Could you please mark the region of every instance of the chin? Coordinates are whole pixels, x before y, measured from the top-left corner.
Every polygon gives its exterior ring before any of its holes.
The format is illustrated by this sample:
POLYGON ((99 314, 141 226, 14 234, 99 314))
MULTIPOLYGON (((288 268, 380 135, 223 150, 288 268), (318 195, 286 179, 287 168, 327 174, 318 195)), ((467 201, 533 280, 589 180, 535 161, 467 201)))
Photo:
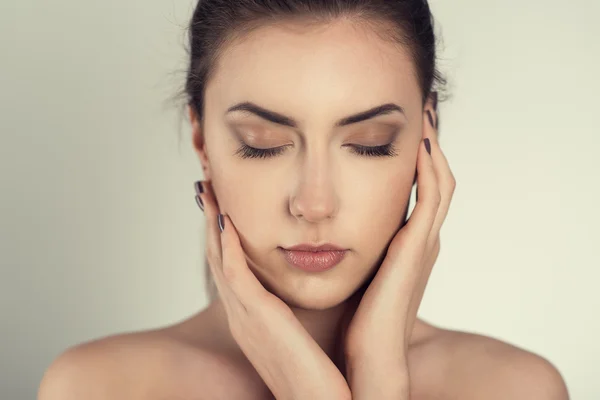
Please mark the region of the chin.
POLYGON ((277 274, 271 273, 267 270, 257 269, 253 271, 266 290, 276 296, 290 307, 308 310, 327 310, 338 306, 350 298, 359 288, 369 276, 360 277, 366 272, 364 270, 352 271, 358 267, 351 264, 337 266, 329 271, 314 274, 302 272, 285 266, 286 270, 281 273, 282 264, 276 264, 277 274))
POLYGON ((330 309, 339 305, 346 300, 351 294, 344 291, 336 290, 331 290, 331 288, 313 288, 300 291, 288 291, 282 292, 278 291, 274 294, 291 307, 309 310, 323 310, 330 309))

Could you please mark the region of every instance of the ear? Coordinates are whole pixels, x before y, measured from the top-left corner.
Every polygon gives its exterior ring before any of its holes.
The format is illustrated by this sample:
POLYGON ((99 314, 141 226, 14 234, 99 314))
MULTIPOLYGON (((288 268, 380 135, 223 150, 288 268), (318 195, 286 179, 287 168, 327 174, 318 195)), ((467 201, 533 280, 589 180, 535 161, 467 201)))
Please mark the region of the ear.
POLYGON ((195 152, 198 156, 203 170, 204 180, 211 180, 210 165, 206 149, 206 145, 203 127, 203 121, 199 119, 197 114, 192 106, 188 104, 188 113, 192 130, 192 142, 195 152))

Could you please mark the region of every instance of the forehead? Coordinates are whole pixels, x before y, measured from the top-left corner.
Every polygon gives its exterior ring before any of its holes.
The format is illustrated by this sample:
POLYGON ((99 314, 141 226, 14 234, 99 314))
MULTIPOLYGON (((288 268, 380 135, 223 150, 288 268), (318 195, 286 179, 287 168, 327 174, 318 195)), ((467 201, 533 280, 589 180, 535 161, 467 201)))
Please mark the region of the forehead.
POLYGON ((398 45, 385 40, 365 26, 353 25, 349 22, 340 22, 324 26, 303 28, 295 24, 262 27, 227 47, 220 56, 213 78, 206 89, 206 108, 212 104, 216 109, 224 110, 235 102, 254 101, 266 107, 295 116, 301 121, 306 118, 323 118, 329 120, 338 115, 346 115, 356 110, 363 110, 387 102, 401 103, 408 113, 420 106, 420 93, 412 61, 407 52, 398 45))

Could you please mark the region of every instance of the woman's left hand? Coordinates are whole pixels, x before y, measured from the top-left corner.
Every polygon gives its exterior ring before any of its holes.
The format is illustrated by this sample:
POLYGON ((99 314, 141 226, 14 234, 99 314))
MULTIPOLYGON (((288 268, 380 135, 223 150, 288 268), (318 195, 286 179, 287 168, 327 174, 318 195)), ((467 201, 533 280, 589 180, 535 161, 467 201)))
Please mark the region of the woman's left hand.
POLYGON ((410 386, 408 366, 408 348, 421 299, 440 248, 439 231, 446 216, 455 187, 455 179, 438 144, 436 131, 424 113, 424 137, 430 140, 431 156, 427 151, 423 140, 419 146, 417 164, 417 199, 415 207, 406 225, 399 230, 390 243, 386 256, 374 278, 368 286, 345 333, 344 348, 348 377, 353 399, 409 399, 410 386))

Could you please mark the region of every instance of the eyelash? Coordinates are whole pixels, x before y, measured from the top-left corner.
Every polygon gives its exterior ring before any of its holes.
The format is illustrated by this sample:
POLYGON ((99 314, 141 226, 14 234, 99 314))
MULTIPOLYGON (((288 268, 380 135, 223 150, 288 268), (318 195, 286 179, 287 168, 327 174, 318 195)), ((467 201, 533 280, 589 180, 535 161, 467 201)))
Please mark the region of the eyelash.
MULTIPOLYGON (((350 145, 353 149, 353 153, 367 157, 393 157, 397 155, 394 145, 390 143, 390 144, 372 147, 357 145, 350 145)), ((242 143, 242 146, 237 150, 235 154, 239 154, 243 159, 252 158, 268 158, 276 156, 284 152, 287 146, 283 146, 267 149, 257 149, 242 143)))

